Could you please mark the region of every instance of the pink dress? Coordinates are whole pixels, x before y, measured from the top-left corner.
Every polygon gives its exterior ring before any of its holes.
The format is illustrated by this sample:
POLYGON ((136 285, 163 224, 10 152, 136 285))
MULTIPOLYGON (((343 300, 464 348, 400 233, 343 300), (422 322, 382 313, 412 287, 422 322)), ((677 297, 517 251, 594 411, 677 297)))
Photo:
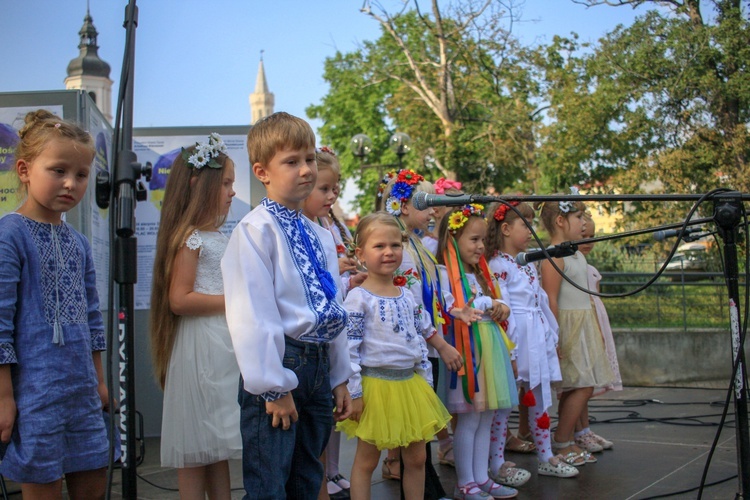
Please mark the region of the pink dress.
MULTIPOLYGON (((623 389, 616 349, 608 316, 606 309, 600 297, 591 295, 592 304, 601 332, 605 347, 606 353, 615 377, 613 383, 600 387, 594 388, 594 396, 600 395, 608 391, 620 391, 623 389)), ((588 264, 588 285, 590 290, 598 291, 598 285, 602 278, 599 272, 592 266, 588 264)))

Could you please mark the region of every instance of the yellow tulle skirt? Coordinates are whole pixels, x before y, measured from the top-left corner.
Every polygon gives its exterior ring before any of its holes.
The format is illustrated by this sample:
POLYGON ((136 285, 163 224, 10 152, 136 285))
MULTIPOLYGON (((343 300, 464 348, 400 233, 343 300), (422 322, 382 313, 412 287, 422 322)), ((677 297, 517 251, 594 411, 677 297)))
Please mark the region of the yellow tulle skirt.
POLYGON ((433 390, 422 376, 414 375, 406 380, 388 380, 362 375, 362 384, 364 408, 359 422, 349 419, 337 424, 337 430, 345 432, 349 438, 356 437, 374 445, 379 449, 395 449, 415 442, 431 440, 436 433, 447 425, 451 418, 447 410, 433 390))

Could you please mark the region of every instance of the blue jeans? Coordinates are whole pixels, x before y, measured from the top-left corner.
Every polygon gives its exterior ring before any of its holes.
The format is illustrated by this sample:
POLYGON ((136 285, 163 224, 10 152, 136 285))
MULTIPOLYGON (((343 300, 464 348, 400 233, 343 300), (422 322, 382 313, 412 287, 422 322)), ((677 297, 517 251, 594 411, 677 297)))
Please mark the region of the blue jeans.
POLYGON ((328 344, 300 342, 286 337, 283 366, 294 371, 300 383, 292 394, 299 418, 288 430, 272 426, 272 415, 267 415, 264 398, 245 391, 241 380, 239 399, 241 410, 241 432, 243 444, 243 481, 246 493, 243 499, 316 499, 323 480, 323 466, 319 459, 325 448, 333 425, 333 401, 329 375, 328 344))

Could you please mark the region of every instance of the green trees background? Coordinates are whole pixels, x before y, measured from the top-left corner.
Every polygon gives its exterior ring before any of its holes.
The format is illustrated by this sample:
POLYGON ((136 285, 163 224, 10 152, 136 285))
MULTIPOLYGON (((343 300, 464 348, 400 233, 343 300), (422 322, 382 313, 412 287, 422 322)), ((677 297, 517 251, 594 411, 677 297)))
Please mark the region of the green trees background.
MULTIPOLYGON (((621 25, 592 45, 581 43, 575 34, 556 38, 548 45, 523 46, 511 32, 519 14, 511 2, 495 0, 464 0, 448 2, 410 0, 397 12, 390 12, 374 1, 365 1, 361 11, 382 27, 379 39, 365 42, 356 52, 339 53, 326 61, 323 75, 331 89, 321 103, 308 107, 308 117, 321 119, 320 138, 338 152, 346 178, 356 181, 360 194, 357 201, 363 211, 371 210, 379 172, 377 168, 360 170, 360 162, 348 149, 349 138, 363 131, 372 137, 375 149, 368 159, 381 164, 395 163, 396 155, 386 149, 390 134, 397 130, 410 134, 414 149, 403 161, 432 179, 442 176, 460 179, 468 192, 521 192, 538 194, 563 191, 573 184, 608 192, 702 193, 716 186, 750 191, 748 172, 750 105, 750 0, 564 0, 599 8, 639 8, 643 12, 631 26, 621 25)), ((636 224, 641 217, 667 218, 670 209, 643 205, 627 221, 636 224)))

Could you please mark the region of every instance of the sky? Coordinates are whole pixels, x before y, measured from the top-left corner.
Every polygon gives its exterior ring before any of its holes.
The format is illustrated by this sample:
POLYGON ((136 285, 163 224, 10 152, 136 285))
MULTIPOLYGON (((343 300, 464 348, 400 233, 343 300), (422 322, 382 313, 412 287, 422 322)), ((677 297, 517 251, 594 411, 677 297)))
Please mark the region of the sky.
MULTIPOLYGON (((137 2, 139 13, 136 35, 134 105, 134 127, 244 125, 250 122, 249 94, 253 92, 262 50, 268 85, 275 98, 275 109, 306 118, 305 109, 312 104, 319 104, 329 89, 322 76, 325 59, 341 52, 353 52, 365 41, 380 37, 379 23, 359 11, 363 0, 153 0, 137 2)), ((125 40, 124 18, 127 0, 0 0, 0 44, 3 64, 0 92, 63 90, 67 64, 78 55, 79 32, 88 6, 98 33, 99 56, 111 65, 113 116, 118 91, 125 40)), ((549 43, 555 34, 566 35, 576 31, 582 41, 594 42, 619 24, 628 25, 646 9, 601 6, 588 8, 569 0, 525 0, 520 10, 522 21, 514 23, 512 31, 525 44, 549 43)), ((382 4, 394 13, 402 4, 401 0, 381 0, 382 4)), ((316 130, 322 123, 312 121, 316 130)))
MULTIPOLYGON (((337 52, 353 52, 363 41, 375 39, 380 35, 378 23, 359 11, 363 0, 159 0, 138 2, 139 16, 136 37, 134 107, 134 125, 138 127, 161 126, 242 125, 250 122, 249 95, 254 89, 261 50, 270 89, 275 95, 275 109, 304 117, 307 106, 319 103, 329 89, 322 77, 324 60, 337 52)), ((67 63, 78 55, 79 32, 87 9, 87 0, 0 0, 0 44, 4 69, 0 81, 0 92, 64 89, 67 63)), ((578 33, 583 41, 594 41, 620 23, 627 25, 642 11, 626 7, 585 7, 568 0, 526 0, 522 9, 524 21, 513 25, 513 31, 526 43, 550 42, 554 34, 578 33)), ((110 64, 113 83, 113 107, 116 100, 125 40, 124 17, 127 0, 89 0, 89 8, 97 31, 100 57, 110 64)), ((400 0, 382 0, 385 6, 399 7, 400 0)))

